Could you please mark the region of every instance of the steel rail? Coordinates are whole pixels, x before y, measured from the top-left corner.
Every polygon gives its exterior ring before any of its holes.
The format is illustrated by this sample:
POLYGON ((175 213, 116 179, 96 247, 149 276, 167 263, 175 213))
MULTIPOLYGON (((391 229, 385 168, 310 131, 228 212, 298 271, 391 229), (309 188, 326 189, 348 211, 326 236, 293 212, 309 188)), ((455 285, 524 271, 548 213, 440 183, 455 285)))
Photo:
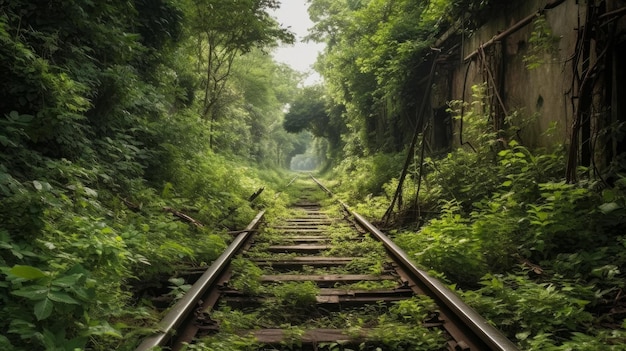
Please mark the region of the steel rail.
POLYGON ((259 212, 242 233, 237 236, 226 249, 212 264, 194 284, 189 290, 169 311, 159 324, 159 332, 144 339, 142 343, 134 351, 147 351, 159 346, 163 346, 171 337, 177 329, 197 306, 202 297, 228 265, 231 259, 241 248, 258 226, 265 213, 265 210, 259 212))
MULTIPOLYGON (((388 237, 368 221, 364 217, 350 209, 348 205, 341 201, 339 201, 346 211, 348 211, 361 226, 381 241, 387 249, 401 265, 417 278, 423 284, 427 287, 432 294, 448 308, 470 329, 474 332, 483 343, 493 351, 519 351, 518 347, 472 308, 465 303, 459 296, 438 280, 432 277, 426 272, 420 269, 412 262, 407 253, 398 246, 388 237)), ((332 196, 332 192, 311 175, 311 177, 322 189, 332 196)))
POLYGON ((418 268, 410 259, 408 255, 389 238, 359 214, 350 210, 347 205, 342 203, 344 207, 356 220, 361 225, 380 240, 384 245, 401 264, 413 274, 418 277, 420 281, 426 285, 432 293, 433 293, 467 325, 491 350, 506 351, 519 351, 518 347, 501 333, 498 329, 489 324, 487 320, 470 307, 455 293, 438 280, 430 276, 424 271, 418 268))

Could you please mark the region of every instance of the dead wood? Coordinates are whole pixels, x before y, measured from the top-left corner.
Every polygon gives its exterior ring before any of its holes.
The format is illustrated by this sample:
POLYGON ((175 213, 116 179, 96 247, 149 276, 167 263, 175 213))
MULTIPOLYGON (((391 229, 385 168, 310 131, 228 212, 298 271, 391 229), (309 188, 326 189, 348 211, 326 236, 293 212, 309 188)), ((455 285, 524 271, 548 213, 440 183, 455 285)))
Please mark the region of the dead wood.
POLYGON ((202 223, 197 220, 186 214, 176 210, 169 207, 164 207, 163 210, 170 213, 184 221, 185 221, 194 225, 197 227, 205 227, 202 223))

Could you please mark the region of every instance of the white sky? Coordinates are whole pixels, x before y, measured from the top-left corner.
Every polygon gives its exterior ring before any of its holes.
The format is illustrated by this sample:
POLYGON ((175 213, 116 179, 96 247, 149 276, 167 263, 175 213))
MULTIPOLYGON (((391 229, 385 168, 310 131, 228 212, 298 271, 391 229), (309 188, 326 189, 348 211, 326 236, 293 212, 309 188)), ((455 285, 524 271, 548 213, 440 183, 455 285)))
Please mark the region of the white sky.
POLYGON ((316 59, 319 52, 323 50, 324 44, 310 42, 306 43, 302 41, 307 34, 309 29, 313 25, 308 16, 306 0, 282 0, 279 9, 273 12, 273 15, 283 27, 287 27, 295 34, 296 40, 296 44, 289 46, 283 46, 274 50, 273 55, 276 61, 284 63, 301 72, 310 74, 303 83, 306 85, 314 84, 321 81, 319 74, 313 70, 312 66, 316 59))

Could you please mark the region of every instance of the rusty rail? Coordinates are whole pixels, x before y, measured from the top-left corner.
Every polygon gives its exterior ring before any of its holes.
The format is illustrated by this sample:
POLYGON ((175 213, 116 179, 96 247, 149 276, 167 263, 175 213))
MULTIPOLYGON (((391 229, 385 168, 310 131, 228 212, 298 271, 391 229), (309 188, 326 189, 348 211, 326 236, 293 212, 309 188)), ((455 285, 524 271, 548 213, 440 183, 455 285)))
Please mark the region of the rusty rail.
MULTIPOLYGON (((411 260, 406 252, 399 247, 389 238, 377 228, 359 214, 351 210, 345 202, 339 201, 346 211, 366 230, 381 241, 395 261, 399 264, 422 286, 422 290, 437 302, 439 306, 447 308, 451 313, 448 317, 461 322, 460 328, 466 327, 476 336, 471 339, 473 344, 480 345, 481 349, 497 351, 519 351, 519 348, 473 309, 461 300, 459 296, 439 281, 417 267, 411 260)), ((311 175, 312 179, 326 192, 332 196, 332 192, 311 175)), ((462 331, 467 334, 467 330, 462 331)))
POLYGON ((147 337, 134 351, 148 351, 156 347, 162 346, 168 342, 177 329, 198 305, 203 296, 228 265, 231 259, 241 248, 259 224, 266 211, 260 211, 250 223, 231 243, 226 250, 222 253, 193 285, 190 289, 169 311, 159 324, 159 332, 152 336, 147 337))
MULTIPOLYGON (((431 297, 439 307, 441 325, 455 340, 449 342, 448 347, 455 350, 473 350, 518 351, 517 346, 509 340, 475 311, 464 303, 455 293, 412 263, 407 254, 380 231, 359 214, 351 211, 345 203, 339 201, 344 208, 353 217, 355 222, 382 243, 395 262, 399 273, 403 280, 411 283, 403 292, 423 293, 431 297)), ((174 334, 179 334, 181 327, 190 321, 207 293, 218 283, 227 270, 231 259, 246 246, 252 234, 256 231, 264 214, 262 210, 243 231, 239 234, 222 254, 203 274, 182 299, 175 304, 159 324, 159 332, 146 338, 135 350, 140 351, 148 351, 158 347, 168 347, 174 343, 180 343, 181 337, 174 338, 174 334)), ((340 276, 346 280, 374 279, 372 277, 346 274, 340 276)), ((380 291, 378 296, 359 296, 359 301, 380 300, 380 291)), ((318 303, 330 303, 330 291, 328 296, 318 296, 318 303)), ((311 175, 311 177, 330 197, 332 192, 311 175)), ((262 278, 285 280, 279 275, 269 275, 262 278)), ((320 278, 298 276, 298 279, 319 280, 320 278)), ((235 301, 240 297, 236 294, 232 295, 229 300, 235 301)), ((344 303, 352 302, 356 297, 350 296, 344 303)), ((316 330, 328 337, 333 333, 316 330)), ((275 340, 266 334, 263 340, 275 340)), ((341 301, 342 296, 336 296, 336 301, 341 301)), ((290 280, 297 279, 292 276, 288 276, 290 280)), ((306 263, 304 258, 299 264, 306 263)), ((346 263, 342 261, 332 265, 346 263)), ((305 260, 313 260, 309 256, 305 260)))
POLYGON ((516 345, 507 338, 498 330, 491 325, 480 315, 459 298, 456 294, 439 281, 432 277, 412 263, 408 255, 390 239, 359 214, 350 210, 347 205, 342 203, 345 209, 354 217, 357 222, 373 235, 379 239, 398 263, 399 263, 421 282, 427 287, 427 292, 438 302, 442 303, 453 312, 455 316, 462 320, 464 324, 475 333, 479 340, 483 342, 490 350, 513 351, 519 350, 516 345))

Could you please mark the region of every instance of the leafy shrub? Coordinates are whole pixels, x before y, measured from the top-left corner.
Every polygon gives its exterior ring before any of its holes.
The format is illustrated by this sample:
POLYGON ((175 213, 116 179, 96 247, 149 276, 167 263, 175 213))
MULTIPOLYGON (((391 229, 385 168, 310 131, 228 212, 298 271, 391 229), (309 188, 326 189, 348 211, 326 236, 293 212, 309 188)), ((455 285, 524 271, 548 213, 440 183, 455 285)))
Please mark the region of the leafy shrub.
POLYGON ((380 345, 393 350, 405 350, 426 351, 445 350, 445 339, 442 334, 441 330, 437 329, 433 330, 417 325, 408 325, 393 323, 385 323, 372 331, 368 337, 368 340, 361 345, 361 349, 368 350, 373 350, 378 349, 380 345))
POLYGON ((437 307, 432 299, 423 295, 417 295, 419 296, 414 296, 409 299, 394 302, 392 306, 389 308, 388 315, 390 315, 392 320, 416 325, 424 323, 425 320, 435 312, 437 307))
POLYGON ((594 235, 593 222, 592 218, 594 214, 593 203, 593 194, 587 189, 562 182, 558 183, 545 183, 537 185, 541 194, 536 204, 529 204, 526 212, 530 225, 530 231, 532 236, 522 248, 532 251, 536 251, 545 258, 563 252, 574 251, 585 248, 589 248, 598 245, 602 245, 603 238, 594 235))
POLYGON ((319 293, 319 289, 314 282, 306 281, 308 282, 284 282, 273 287, 272 291, 272 295, 276 297, 277 299, 276 303, 280 305, 295 308, 306 308, 315 304, 317 300, 316 298, 319 293))
POLYGON ((493 172, 491 160, 482 155, 461 149, 457 149, 439 160, 427 159, 425 168, 427 172, 424 180, 425 188, 419 200, 425 203, 436 203, 442 199, 455 201, 465 209, 469 209, 474 201, 490 195, 497 187, 499 183, 497 173, 493 172))
POLYGON ((585 333, 579 332, 572 333, 571 339, 561 343, 555 341, 554 335, 547 333, 541 333, 531 338, 521 334, 522 339, 520 343, 525 350, 534 351, 567 351, 571 350, 584 351, 594 351, 598 350, 615 351, 619 351, 624 349, 624 342, 626 338, 625 332, 621 330, 603 331, 589 330, 585 333))
POLYGON ((258 295, 261 291, 261 285, 260 278, 263 273, 262 269, 260 268, 251 261, 243 258, 236 258, 232 260, 231 264, 233 271, 233 278, 230 283, 232 287, 246 294, 253 295, 258 295))
POLYGON ((334 176, 340 178, 339 191, 348 193, 350 198, 362 199, 369 195, 379 195, 383 193, 383 186, 389 179, 399 176, 402 162, 402 154, 389 154, 377 153, 373 155, 356 158, 349 157, 344 159, 336 168, 333 172, 334 176))
POLYGON ((486 275, 481 281, 482 288, 475 291, 468 291, 463 294, 464 299, 488 319, 496 322, 497 326, 511 336, 515 336, 519 340, 524 340, 530 337, 548 333, 556 333, 565 338, 570 333, 587 330, 593 319, 593 315, 585 310, 585 306, 591 302, 583 298, 593 296, 592 286, 576 286, 563 280, 558 283, 537 283, 523 275, 514 275, 510 274, 505 276, 493 275, 486 275))
POLYGON ((459 208, 455 203, 450 203, 445 206, 441 218, 432 220, 417 233, 408 232, 396 236, 396 241, 410 253, 418 264, 443 273, 451 280, 460 284, 473 284, 488 271, 483 257, 479 238, 473 234, 470 221, 459 214, 459 208))

